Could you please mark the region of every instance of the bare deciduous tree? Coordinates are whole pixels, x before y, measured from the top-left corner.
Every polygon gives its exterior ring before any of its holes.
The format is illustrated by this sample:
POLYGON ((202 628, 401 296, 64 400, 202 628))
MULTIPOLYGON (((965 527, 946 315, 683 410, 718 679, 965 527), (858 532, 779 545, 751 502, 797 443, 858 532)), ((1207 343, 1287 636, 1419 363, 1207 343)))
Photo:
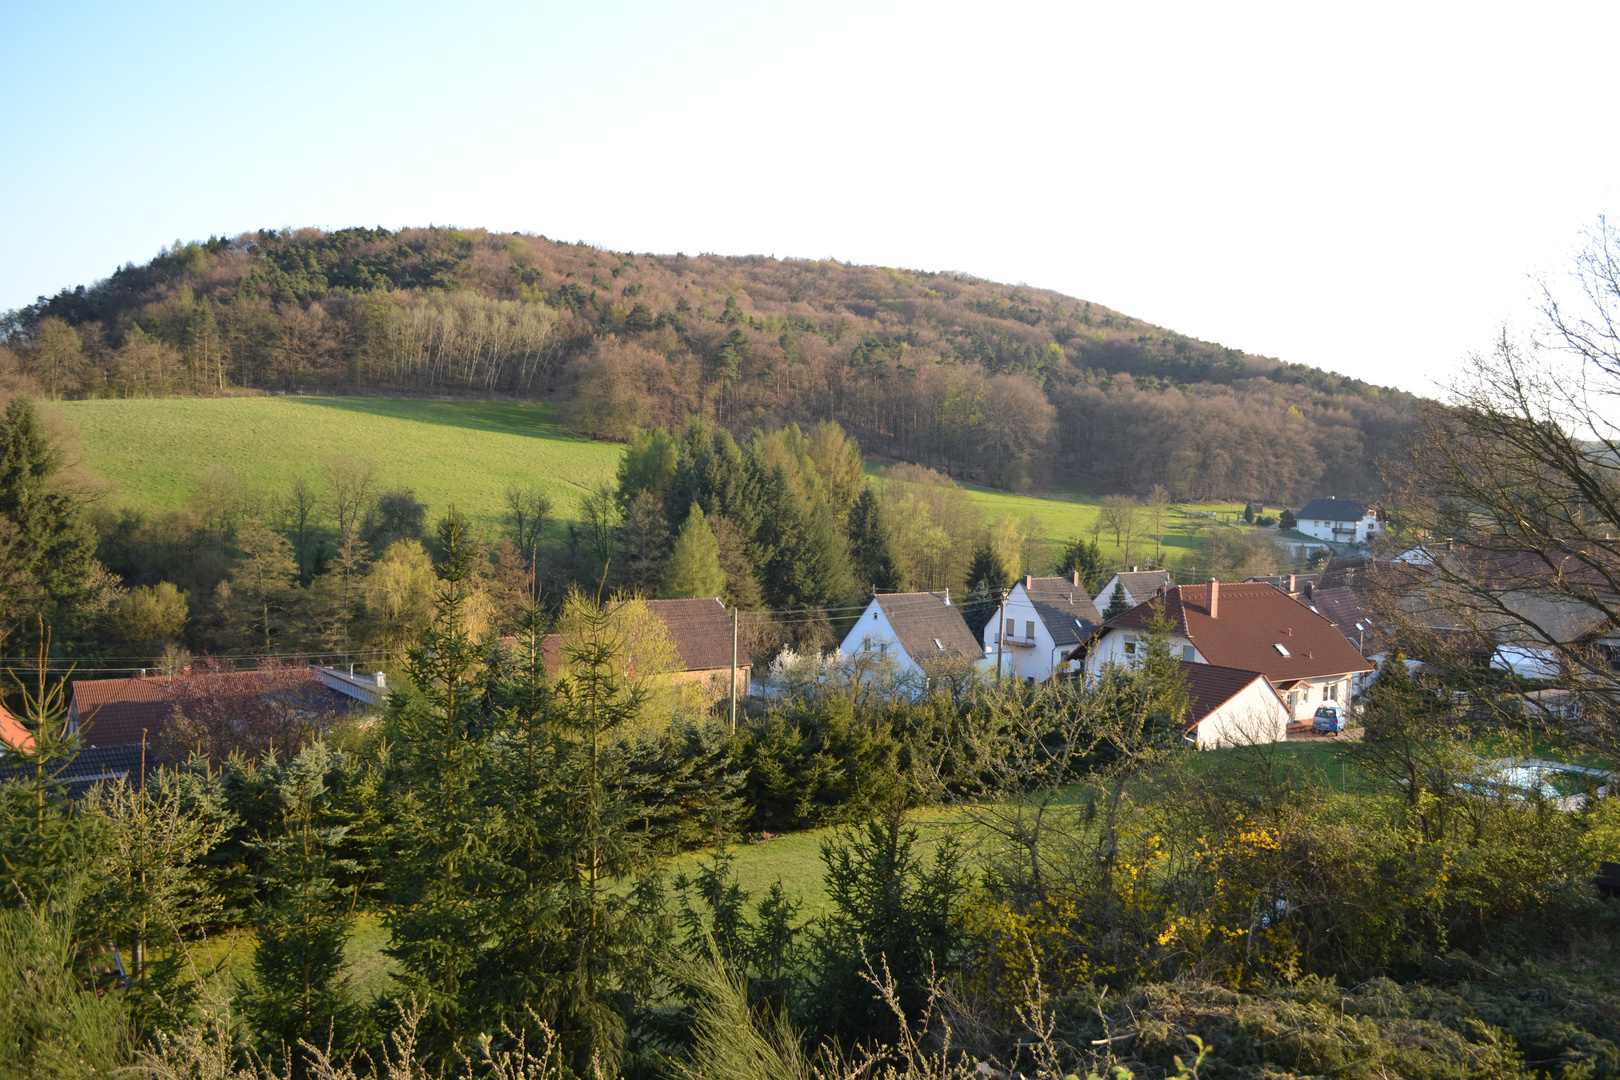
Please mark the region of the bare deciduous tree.
POLYGON ((325 469, 328 499, 340 536, 356 529, 373 501, 377 467, 373 461, 352 458, 345 454, 338 454, 330 459, 325 469))

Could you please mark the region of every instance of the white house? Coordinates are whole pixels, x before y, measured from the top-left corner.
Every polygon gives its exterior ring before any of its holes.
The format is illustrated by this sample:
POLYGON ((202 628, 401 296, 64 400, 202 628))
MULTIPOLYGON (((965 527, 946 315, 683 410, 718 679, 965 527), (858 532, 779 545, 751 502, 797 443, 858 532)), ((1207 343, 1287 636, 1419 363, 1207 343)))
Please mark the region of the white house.
MULTIPOLYGON (((1206 585, 1172 587, 1163 597, 1163 611, 1170 624, 1169 643, 1180 660, 1263 673, 1288 703, 1291 715, 1304 721, 1325 701, 1350 702, 1354 678, 1375 668, 1327 618, 1269 584, 1222 584, 1212 581, 1206 585)), ((1089 676, 1108 663, 1131 665, 1139 660, 1143 634, 1152 612, 1150 604, 1143 604, 1104 623, 1103 629, 1076 648, 1069 659, 1082 661, 1089 676)))
POLYGON ((1296 514, 1298 531, 1315 538, 1336 543, 1351 544, 1364 544, 1382 531, 1382 525, 1373 509, 1356 500, 1327 497, 1312 500, 1296 514))
POLYGON ((1199 749, 1207 749, 1285 741, 1290 720, 1289 707, 1283 696, 1263 673, 1207 664, 1183 661, 1179 666, 1187 684, 1192 702, 1185 723, 1185 737, 1199 749))
POLYGON ((1107 612, 1117 587, 1121 589, 1123 599, 1128 608, 1151 600, 1161 588, 1168 588, 1174 584, 1173 576, 1166 569, 1141 571, 1133 565, 1130 570, 1117 573, 1107 581, 1092 600, 1098 613, 1107 612))
POLYGON ((1068 577, 1040 577, 1026 576, 1013 585, 1003 606, 983 629, 984 654, 993 662, 1000 648, 1000 675, 1044 682, 1057 670, 1077 671, 1080 665, 1067 659, 1077 645, 1101 626, 1103 620, 1075 573, 1068 577))
POLYGON ((982 650, 969 629, 959 609, 953 605, 947 589, 944 593, 926 592, 880 594, 874 596, 840 645, 844 655, 877 653, 892 660, 900 670, 926 676, 935 668, 962 663, 976 663, 982 659, 982 650))

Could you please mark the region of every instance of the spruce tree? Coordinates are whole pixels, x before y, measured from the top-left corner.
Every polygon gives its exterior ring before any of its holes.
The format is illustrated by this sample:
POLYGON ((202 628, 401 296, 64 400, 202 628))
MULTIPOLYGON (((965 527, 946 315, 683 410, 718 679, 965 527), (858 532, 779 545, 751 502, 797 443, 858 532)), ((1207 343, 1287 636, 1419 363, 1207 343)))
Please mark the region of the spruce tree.
POLYGON ((295 1078, 307 1074, 307 1060, 299 1045, 303 1041, 341 1053, 356 1049, 362 1012, 348 994, 344 972, 344 947, 352 929, 353 915, 348 890, 338 887, 336 876, 354 865, 340 858, 346 827, 327 823, 325 811, 329 798, 326 775, 333 769, 333 755, 323 744, 306 747, 288 766, 275 768, 281 817, 278 833, 260 844, 265 856, 262 896, 252 915, 255 937, 252 984, 243 988, 244 1005, 259 1035, 260 1051, 268 1061, 295 1078))
POLYGON ((60 452, 49 439, 32 401, 21 396, 12 399, 0 421, 0 517, 15 524, 19 532, 13 555, 20 571, 38 583, 49 605, 71 605, 83 595, 95 566, 96 532, 76 500, 53 486, 62 465, 60 452))
POLYGON ((870 588, 884 592, 906 591, 906 581, 894 549, 892 533, 883 515, 881 505, 872 489, 868 487, 862 490, 851 511, 848 531, 852 565, 857 578, 856 585, 858 589, 870 588))
POLYGON ((718 543, 698 504, 693 503, 676 539, 664 577, 660 595, 667 598, 711 597, 720 595, 725 588, 726 576, 721 567, 718 543))
POLYGON ((971 589, 982 584, 988 589, 993 592, 1008 588, 1013 584, 1013 574, 1005 565, 1000 555, 987 539, 976 548, 967 574, 967 586, 971 589))
POLYGON ((1080 585, 1088 591, 1101 586, 1104 570, 1101 550, 1097 543, 1075 536, 1063 549, 1055 570, 1058 575, 1067 576, 1077 572, 1080 576, 1080 585))
POLYGON ((437 529, 442 560, 436 567, 439 584, 432 625, 407 655, 408 686, 390 695, 384 727, 392 747, 395 821, 394 850, 386 866, 388 907, 383 921, 390 934, 388 953, 402 965, 395 977, 400 997, 423 1007, 422 1047, 440 1065, 460 1060, 472 1031, 467 981, 491 943, 490 911, 483 900, 500 868, 493 845, 499 825, 478 791, 492 720, 484 708, 489 674, 484 646, 468 637, 464 615, 472 581, 474 549, 461 516, 453 507, 437 529))
POLYGON ((1132 606, 1129 602, 1124 591, 1122 582, 1117 581, 1111 594, 1107 609, 1103 612, 1105 619, 1112 619, 1130 610, 1132 606))

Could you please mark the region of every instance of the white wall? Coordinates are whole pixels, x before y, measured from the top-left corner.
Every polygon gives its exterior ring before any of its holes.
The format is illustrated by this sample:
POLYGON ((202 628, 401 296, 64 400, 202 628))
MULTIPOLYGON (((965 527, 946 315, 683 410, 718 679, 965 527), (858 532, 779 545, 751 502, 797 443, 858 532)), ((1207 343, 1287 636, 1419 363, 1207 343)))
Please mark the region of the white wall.
POLYGON ((1287 706, 1267 680, 1257 679, 1241 692, 1201 721, 1196 727, 1196 744, 1199 750, 1282 741, 1286 739, 1289 714, 1287 706))
POLYGON ((874 597, 863 612, 860 618, 847 634, 840 647, 845 656, 853 656, 866 651, 884 654, 893 661, 897 669, 921 673, 919 669, 903 648, 886 615, 874 597))
POLYGON ((1002 677, 1033 678, 1038 682, 1044 682, 1057 670, 1074 670, 1078 665, 1066 663, 1063 659, 1073 646, 1056 646, 1052 634, 1041 620, 1021 581, 1014 585, 1005 604, 985 626, 981 640, 987 652, 989 670, 994 671, 999 626, 1003 632, 1002 677), (1005 635, 1005 625, 1008 619, 1013 621, 1015 634, 1005 635), (1028 632, 1033 622, 1033 636, 1028 632))
POLYGON ((1352 677, 1347 674, 1303 681, 1284 693, 1284 698, 1294 703, 1293 714, 1295 720, 1304 721, 1313 719, 1316 708, 1325 702, 1332 701, 1344 706, 1348 711, 1352 697, 1352 677))
POLYGON ((1371 514, 1356 522, 1338 522, 1315 519, 1300 519, 1297 524, 1298 531, 1316 538, 1339 543, 1353 543, 1362 544, 1379 530, 1379 523, 1371 514), (1354 533, 1335 533, 1335 528, 1354 524, 1354 533))
MULTIPOLYGON (((1094 639, 1085 661, 1085 669, 1088 675, 1094 675, 1104 666, 1110 663, 1131 666, 1137 663, 1142 655, 1140 641, 1142 636, 1139 632, 1110 628, 1094 639), (1128 650, 1134 644, 1135 650, 1128 650)), ((1173 656, 1177 659, 1201 663, 1209 662, 1186 639, 1171 634, 1169 641, 1173 656)))

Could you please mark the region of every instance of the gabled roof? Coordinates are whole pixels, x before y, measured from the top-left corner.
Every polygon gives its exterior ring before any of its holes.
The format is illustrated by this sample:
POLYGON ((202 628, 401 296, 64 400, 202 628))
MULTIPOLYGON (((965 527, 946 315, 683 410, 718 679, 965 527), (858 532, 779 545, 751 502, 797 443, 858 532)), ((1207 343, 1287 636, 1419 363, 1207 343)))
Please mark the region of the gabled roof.
MULTIPOLYGON (((646 600, 648 608, 661 619, 676 645, 686 672, 730 668, 732 639, 731 615, 719 598, 646 600)), ((751 667, 751 657, 739 642, 737 657, 738 668, 751 667)))
POLYGON ((1295 515, 1299 520, 1322 520, 1340 522, 1358 522, 1367 515, 1367 504, 1357 500, 1329 497, 1313 499, 1295 515))
POLYGON ((1192 701, 1185 723, 1186 730, 1192 730, 1200 722, 1259 680, 1266 680, 1266 676, 1260 672, 1182 660, 1178 665, 1187 685, 1192 701))
POLYGON ((258 699, 289 703, 300 712, 318 715, 337 715, 350 710, 353 700, 321 683, 312 669, 281 669, 267 679, 261 670, 195 673, 195 684, 171 676, 75 681, 72 685, 71 717, 78 722, 78 731, 85 747, 127 746, 153 742, 177 709, 187 707, 187 685, 212 703, 229 707, 231 702, 258 699))
MULTIPOLYGON (((1192 642, 1210 664, 1264 673, 1280 689, 1299 680, 1375 669, 1326 618, 1268 584, 1220 584, 1216 618, 1209 615, 1207 585, 1177 586, 1167 591, 1163 607, 1175 634, 1192 642)), ((1106 629, 1142 631, 1152 616, 1151 604, 1144 603, 1104 624, 1106 629)))
POLYGON ((1024 589, 1042 622, 1056 645, 1075 645, 1089 636, 1104 620, 1082 586, 1076 585, 1071 577, 1027 577, 1019 581, 1018 586, 1024 589))
POLYGON ((1356 626, 1359 622, 1365 628, 1364 632, 1369 639, 1372 635, 1373 621, 1364 609, 1354 590, 1347 586, 1314 588, 1307 600, 1302 600, 1330 621, 1349 639, 1354 640, 1358 633, 1356 626))
MULTIPOLYGON (((1144 602, 1153 597, 1161 586, 1168 588, 1173 584, 1173 577, 1168 570, 1151 570, 1147 571, 1122 571, 1116 575, 1128 595, 1137 603, 1144 602)), ((1109 583, 1105 583, 1103 594, 1096 598, 1098 610, 1104 609, 1112 598, 1111 579, 1109 583)))
POLYGON ((881 594, 873 598, 884 613, 901 645, 912 660, 920 665, 931 662, 981 658, 984 649, 970 631, 959 609, 949 602, 947 593, 914 592, 881 594))

